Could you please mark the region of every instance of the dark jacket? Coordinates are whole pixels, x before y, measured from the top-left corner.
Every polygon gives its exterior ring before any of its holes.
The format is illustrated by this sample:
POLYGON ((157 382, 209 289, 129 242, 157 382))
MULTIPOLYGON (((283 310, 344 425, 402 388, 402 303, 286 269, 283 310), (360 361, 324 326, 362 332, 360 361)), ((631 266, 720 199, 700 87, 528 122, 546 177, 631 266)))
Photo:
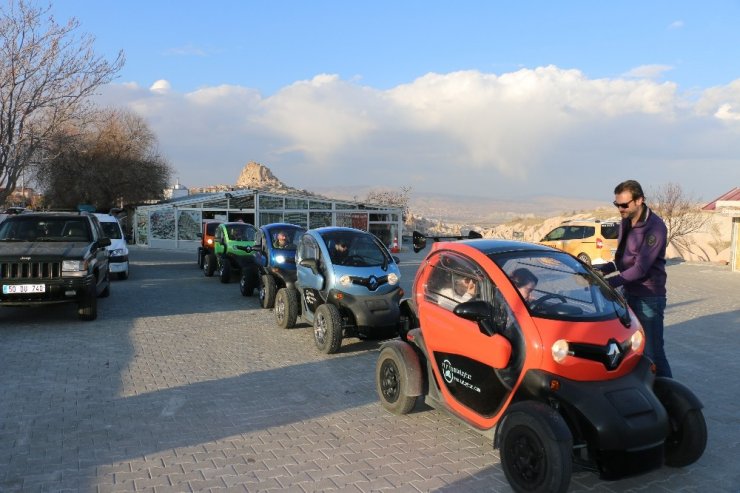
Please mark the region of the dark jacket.
POLYGON ((600 270, 606 274, 618 271, 616 276, 608 278, 609 284, 613 287, 623 286, 626 294, 640 296, 666 296, 666 281, 665 258, 667 239, 667 229, 662 219, 645 205, 643 212, 633 228, 630 219, 622 219, 621 224, 617 251, 615 255, 615 261, 601 266, 600 270))

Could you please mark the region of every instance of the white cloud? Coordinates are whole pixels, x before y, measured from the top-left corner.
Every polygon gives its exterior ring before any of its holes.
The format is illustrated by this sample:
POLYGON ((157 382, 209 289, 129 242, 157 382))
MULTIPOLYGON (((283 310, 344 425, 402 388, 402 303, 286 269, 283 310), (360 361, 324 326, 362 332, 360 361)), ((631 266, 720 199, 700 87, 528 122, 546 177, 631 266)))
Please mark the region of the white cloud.
POLYGON ((665 65, 653 64, 655 65, 644 65, 637 67, 631 69, 622 75, 622 77, 628 78, 656 80, 662 77, 667 72, 673 69, 673 66, 665 65))
POLYGON ((170 92, 171 88, 171 84, 166 80, 161 79, 156 81, 156 82, 150 86, 150 91, 154 93, 165 94, 170 92))
POLYGON ((309 80, 298 81, 265 98, 251 88, 226 85, 205 88, 186 94, 175 93, 166 81, 158 81, 147 91, 130 84, 108 86, 105 97, 113 104, 126 104, 145 117, 159 137, 161 152, 171 160, 182 183, 190 186, 234 182, 244 164, 252 159, 264 163, 286 184, 304 189, 324 185, 414 186, 416 190, 441 191, 471 195, 512 195, 546 193, 584 197, 607 197, 615 184, 627 178, 643 179, 646 186, 684 180, 689 187, 715 176, 717 181, 706 195, 715 197, 732 183, 740 182, 740 117, 740 81, 705 91, 700 97, 683 97, 672 82, 658 83, 649 78, 590 79, 579 71, 549 66, 496 75, 471 70, 444 74, 430 73, 389 90, 380 90, 329 74, 320 74, 309 80))
POLYGON ((677 21, 673 21, 669 26, 669 29, 680 29, 684 27, 684 21, 680 20, 675 20, 677 21))

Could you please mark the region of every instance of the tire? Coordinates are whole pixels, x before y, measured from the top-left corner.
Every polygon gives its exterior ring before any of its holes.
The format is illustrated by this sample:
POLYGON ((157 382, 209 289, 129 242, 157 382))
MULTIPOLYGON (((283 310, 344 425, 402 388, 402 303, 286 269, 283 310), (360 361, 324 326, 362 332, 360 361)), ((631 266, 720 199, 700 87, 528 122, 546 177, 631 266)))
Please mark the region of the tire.
POLYGON ((583 262, 588 265, 591 265, 591 260, 589 256, 585 253, 581 253, 576 257, 579 259, 583 262))
POLYGON ((299 306, 298 303, 298 294, 296 290, 291 288, 282 288, 277 291, 274 310, 277 325, 283 329, 294 328, 297 319, 299 306))
POLYGON ((407 371, 404 371, 406 364, 402 357, 390 347, 386 347, 380 353, 376 366, 376 389, 381 403, 384 408, 394 414, 401 415, 409 413, 413 408, 417 400, 417 396, 408 396, 409 383, 406 379, 407 371))
POLYGON ((221 264, 219 272, 219 278, 222 283, 229 283, 231 279, 232 271, 230 261, 226 258, 221 258, 221 264))
POLYGON ((85 298, 78 303, 78 316, 79 320, 86 321, 94 321, 97 317, 97 297, 95 294, 95 288, 93 287, 85 298))
POLYGON ((275 303, 276 291, 276 284, 274 278, 271 276, 266 274, 261 276, 261 282, 259 288, 259 297, 262 308, 268 309, 273 307, 275 303))
POLYGON ((205 256, 203 266, 203 272, 206 277, 212 277, 216 269, 216 258, 214 254, 209 253, 205 256))
POLYGON ((554 427, 546 416, 535 416, 529 411, 514 411, 506 417, 501 432, 501 441, 500 456, 505 475, 513 489, 518 492, 538 493, 565 492, 568 488, 572 472, 572 439, 558 442, 550 436, 557 436, 547 426, 554 427))
POLYGON ((199 249, 197 253, 197 264, 200 269, 202 269, 204 264, 204 257, 205 257, 202 251, 199 249))
POLYGON ((254 292, 255 287, 254 276, 252 272, 245 272, 240 278, 240 284, 239 282, 240 291, 243 296, 252 296, 254 292))
POLYGON ((684 415, 680 423, 669 416, 671 424, 671 431, 665 442, 665 464, 671 467, 684 467, 697 461, 701 456, 705 449, 707 441, 707 432, 706 423, 701 409, 691 409, 684 415))
POLYGON ((340 348, 343 334, 341 313, 334 305, 324 303, 317 309, 314 320, 314 340, 319 351, 326 354, 332 354, 337 352, 340 348))
POLYGON ((127 269, 126 271, 120 272, 118 274, 118 279, 121 280, 127 280, 129 276, 129 272, 127 269))

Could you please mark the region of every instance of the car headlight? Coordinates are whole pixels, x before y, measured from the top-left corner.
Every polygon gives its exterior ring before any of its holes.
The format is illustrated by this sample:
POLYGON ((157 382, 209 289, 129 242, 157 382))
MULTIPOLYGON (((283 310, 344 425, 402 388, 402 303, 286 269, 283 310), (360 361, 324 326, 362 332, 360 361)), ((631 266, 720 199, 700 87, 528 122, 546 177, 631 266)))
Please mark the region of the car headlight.
POLYGON ((280 264, 285 263, 286 259, 284 255, 276 255, 275 258, 276 263, 280 264))
POLYGON ((213 239, 209 238, 209 240, 208 238, 206 242, 208 245, 212 245, 213 243, 213 239))
POLYGON ((569 345, 567 341, 561 339, 555 342, 551 348, 553 360, 558 363, 562 363, 565 359, 571 353, 569 349, 569 345))
POLYGON ((339 281, 342 286, 349 286, 351 285, 351 281, 350 276, 346 275, 344 275, 340 277, 339 281))
POLYGON ((110 251, 111 256, 123 256, 127 254, 126 250, 124 249, 114 249, 110 251))
POLYGON ((640 329, 633 333, 630 339, 631 348, 634 352, 639 351, 643 347, 644 341, 644 332, 640 329))
POLYGON ((390 273, 388 276, 388 283, 391 285, 396 285, 399 281, 399 277, 398 275, 394 273, 390 273))
POLYGON ((81 277, 87 275, 87 264, 85 261, 75 260, 62 260, 62 275, 69 277, 81 277))

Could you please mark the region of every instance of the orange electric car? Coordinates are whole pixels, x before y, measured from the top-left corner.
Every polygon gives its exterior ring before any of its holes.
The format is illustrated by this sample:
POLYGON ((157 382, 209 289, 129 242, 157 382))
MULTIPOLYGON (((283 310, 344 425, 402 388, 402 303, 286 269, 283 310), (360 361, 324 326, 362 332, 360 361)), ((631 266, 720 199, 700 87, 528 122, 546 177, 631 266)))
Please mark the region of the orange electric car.
POLYGON ((402 301, 401 338, 383 344, 376 367, 376 386, 382 406, 395 414, 409 413, 420 396, 435 408, 443 408, 479 430, 494 430, 493 446, 500 449, 502 467, 513 489, 520 492, 562 492, 568 488, 574 463, 597 470, 604 480, 645 472, 665 465, 679 467, 694 463, 704 452, 707 433, 700 400, 686 387, 673 379, 656 377, 653 363, 643 354, 644 332, 623 298, 585 264, 569 254, 547 246, 515 241, 481 239, 435 243, 417 272, 411 298, 402 301))

